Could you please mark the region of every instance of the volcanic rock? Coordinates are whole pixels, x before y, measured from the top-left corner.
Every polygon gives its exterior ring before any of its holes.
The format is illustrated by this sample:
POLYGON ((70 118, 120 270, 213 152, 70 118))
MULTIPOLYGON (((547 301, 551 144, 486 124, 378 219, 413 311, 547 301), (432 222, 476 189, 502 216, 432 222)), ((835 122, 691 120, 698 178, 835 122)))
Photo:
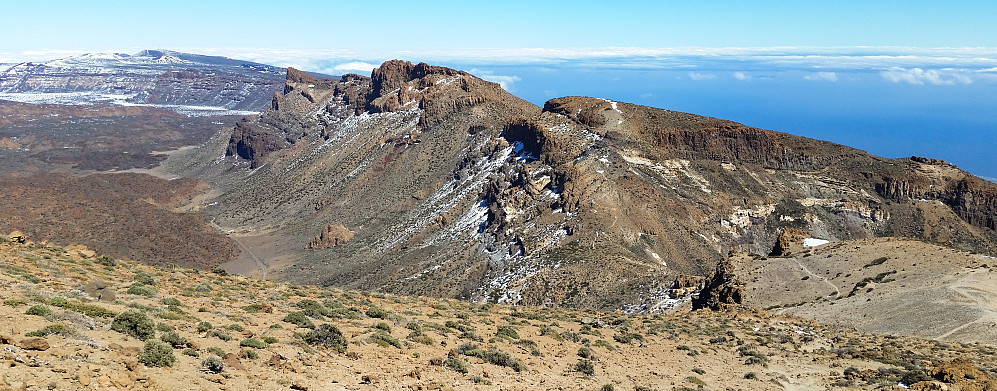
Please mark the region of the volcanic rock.
POLYGON ((326 225, 320 235, 316 237, 306 245, 306 248, 311 249, 319 249, 336 247, 347 244, 351 240, 355 234, 342 225, 338 224, 336 225, 326 225))

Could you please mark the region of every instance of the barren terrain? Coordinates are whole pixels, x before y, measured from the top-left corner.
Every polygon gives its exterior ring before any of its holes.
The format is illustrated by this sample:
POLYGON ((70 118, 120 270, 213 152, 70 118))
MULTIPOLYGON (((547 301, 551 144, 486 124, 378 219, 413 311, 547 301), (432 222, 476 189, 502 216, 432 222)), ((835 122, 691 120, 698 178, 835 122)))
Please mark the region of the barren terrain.
POLYGON ((0 319, 5 319, 0 334, 0 389, 132 389, 249 390, 476 389, 667 390, 720 389, 760 390, 891 389, 901 383, 914 389, 993 389, 997 352, 992 345, 976 343, 942 343, 918 338, 877 335, 824 326, 795 317, 771 315, 762 311, 698 312, 667 315, 640 315, 470 303, 420 297, 385 295, 277 283, 179 268, 152 267, 98 256, 84 248, 13 242, 4 237, 0 245, 0 319), (326 347, 313 339, 321 331, 337 330, 344 339, 326 347), (147 330, 130 323, 124 319, 147 319, 147 330))
POLYGON ((908 239, 891 239, 881 238, 828 244, 786 257, 763 257, 743 255, 737 259, 742 270, 747 294, 746 304, 784 314, 791 314, 814 319, 824 323, 854 327, 864 331, 909 335, 965 342, 992 342, 997 340, 997 258, 908 239))

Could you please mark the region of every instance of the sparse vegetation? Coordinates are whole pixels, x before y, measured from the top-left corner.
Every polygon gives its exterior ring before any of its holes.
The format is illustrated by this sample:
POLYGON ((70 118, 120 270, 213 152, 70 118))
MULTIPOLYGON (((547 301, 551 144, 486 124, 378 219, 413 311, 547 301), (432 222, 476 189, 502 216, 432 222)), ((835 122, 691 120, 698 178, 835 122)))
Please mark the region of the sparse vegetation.
POLYGON ((111 325, 111 329, 118 332, 132 336, 140 340, 146 340, 155 336, 155 326, 152 320, 142 312, 137 310, 129 310, 115 317, 111 325))
POLYGON ((331 324, 321 324, 313 330, 305 334, 303 340, 309 344, 327 347, 332 349, 340 353, 344 353, 347 348, 347 342, 341 331, 335 326, 331 324))
POLYGON ((447 368, 455 371, 461 373, 468 373, 467 362, 457 357, 449 357, 443 361, 442 365, 447 368))
POLYGON ((165 343, 155 340, 147 340, 143 348, 139 353, 137 357, 138 361, 143 364, 150 367, 170 367, 177 361, 173 353, 173 349, 165 343))
POLYGON ((207 372, 216 374, 224 371, 225 367, 223 362, 218 355, 213 355, 207 357, 201 361, 201 365, 207 372))
POLYGON ((45 316, 51 314, 52 311, 49 307, 42 304, 38 304, 29 308, 25 313, 26 315, 30 315, 45 316))

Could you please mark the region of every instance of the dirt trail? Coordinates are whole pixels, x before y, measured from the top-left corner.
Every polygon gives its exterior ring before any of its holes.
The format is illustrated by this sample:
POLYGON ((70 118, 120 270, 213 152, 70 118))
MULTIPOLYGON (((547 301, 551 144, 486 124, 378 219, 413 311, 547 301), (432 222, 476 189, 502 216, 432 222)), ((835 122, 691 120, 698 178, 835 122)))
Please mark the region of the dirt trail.
POLYGON ((233 240, 241 250, 247 254, 257 265, 257 269, 261 271, 260 279, 267 280, 268 268, 265 262, 260 257, 241 241, 239 237, 234 235, 228 234, 226 230, 225 230, 212 221, 209 224, 222 232, 225 232, 229 238, 233 240))
POLYGON ((793 258, 793 261, 804 271, 809 275, 814 278, 818 278, 829 286, 833 288, 835 292, 835 296, 837 297, 841 296, 841 292, 839 288, 834 284, 830 282, 826 277, 820 276, 816 274, 811 271, 797 259, 793 258))
POLYGON ((981 289, 984 284, 980 284, 980 281, 970 280, 971 275, 962 278, 955 284, 948 287, 949 290, 975 303, 975 309, 979 310, 981 314, 978 318, 972 321, 953 328, 942 334, 935 337, 935 339, 942 340, 972 325, 978 324, 987 321, 993 322, 997 317, 997 312, 991 307, 991 300, 997 292, 981 289))

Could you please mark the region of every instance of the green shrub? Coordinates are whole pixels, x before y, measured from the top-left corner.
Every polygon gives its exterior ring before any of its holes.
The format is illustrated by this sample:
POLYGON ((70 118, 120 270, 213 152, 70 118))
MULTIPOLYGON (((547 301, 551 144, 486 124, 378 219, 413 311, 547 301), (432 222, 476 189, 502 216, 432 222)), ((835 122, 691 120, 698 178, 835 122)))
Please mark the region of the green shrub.
POLYGON ((173 331, 173 327, 167 324, 160 322, 155 325, 157 331, 164 332, 169 332, 173 331))
POLYGON ((210 268, 210 272, 221 276, 225 276, 229 273, 223 268, 219 266, 213 266, 210 268))
POLYGON ((603 340, 597 340, 592 343, 592 346, 601 347, 611 351, 615 351, 616 349, 617 348, 607 341, 603 340))
POLYGON ((95 263, 111 268, 116 267, 117 263, 114 258, 111 257, 107 255, 102 255, 94 260, 95 263))
POLYGON ((69 326, 59 323, 53 323, 55 324, 50 324, 39 330, 34 331, 24 334, 29 337, 46 337, 50 335, 54 335, 69 336, 75 334, 75 330, 69 326))
POLYGON ((253 360, 258 359, 259 357, 258 353, 254 350, 243 350, 242 352, 241 350, 239 357, 241 358, 253 360))
POLYGON ((400 349, 402 348, 402 343, 396 338, 395 338, 383 331, 377 331, 371 336, 371 340, 381 347, 393 346, 400 349))
POLYGON ((344 353, 347 348, 347 342, 341 331, 333 325, 329 324, 322 324, 304 335, 303 339, 306 343, 331 348, 340 353, 344 353))
POLYGON ((526 369, 526 365, 514 358, 509 354, 495 348, 491 348, 487 351, 480 349, 477 345, 470 343, 464 343, 457 347, 457 352, 464 355, 481 358, 487 362, 497 365, 513 368, 516 372, 520 372, 526 369))
POLYGON ((253 348, 262 349, 266 348, 266 344, 259 340, 252 338, 246 338, 240 342, 240 347, 249 347, 253 348))
POLYGON ((604 384, 604 385, 600 387, 600 391, 615 391, 615 389, 613 385, 611 384, 604 384))
POLYGON ((222 372, 226 368, 223 362, 218 355, 214 355, 205 358, 201 363, 202 367, 208 372, 216 374, 222 372))
POLYGON ((186 347, 188 343, 186 339, 180 336, 174 331, 170 331, 160 336, 160 340, 168 344, 172 347, 177 349, 186 347))
POLYGON ((118 332, 135 337, 140 340, 146 340, 155 336, 155 326, 152 320, 147 317, 143 312, 136 310, 130 310, 116 316, 112 322, 111 329, 118 332))
POLYGON ((176 306, 178 307, 182 305, 180 301, 177 299, 173 297, 166 297, 161 300, 162 304, 169 306, 176 306))
POLYGON ((406 338, 413 342, 431 346, 435 344, 435 342, 430 336, 423 334, 419 334, 415 335, 415 333, 412 333, 406 338))
POLYGON ((244 331, 244 327, 238 324, 231 324, 226 326, 225 325, 225 329, 231 330, 233 331, 240 332, 244 331))
POLYGON ((18 299, 7 299, 3 301, 4 306, 17 307, 22 306, 27 304, 28 303, 24 300, 18 299))
POLYGON ((197 350, 196 350, 192 348, 187 348, 182 351, 182 354, 193 357, 199 357, 200 355, 197 350))
POLYGON ((170 367, 175 363, 176 359, 170 346, 162 342, 154 340, 148 340, 143 348, 139 353, 137 357, 138 361, 149 367, 170 367))
POLYGON ((520 337, 515 327, 506 325, 507 326, 498 326, 496 332, 496 336, 499 337, 508 339, 512 340, 519 339, 520 337))
POLYGON ((595 370, 594 363, 590 360, 585 359, 581 359, 574 365, 574 370, 583 374, 587 376, 592 376, 595 374, 595 370))
POLYGON ((42 304, 38 304, 29 308, 25 313, 27 315, 32 315, 45 316, 51 314, 52 311, 49 307, 42 304))
POLYGON ((466 374, 468 371, 468 366, 466 361, 457 357, 449 357, 443 361, 442 365, 447 368, 463 374, 466 374))
POLYGON ((149 288, 143 285, 138 285, 132 284, 126 292, 126 293, 136 295, 148 297, 150 298, 155 296, 156 292, 149 288))
POLYGON ((315 326, 302 310, 289 313, 283 319, 283 321, 293 324, 300 328, 315 328, 315 326))
POLYGON ((321 320, 325 319, 325 316, 327 312, 326 308, 319 303, 313 300, 309 299, 299 301, 295 305, 302 310, 306 316, 316 319, 321 320))
POLYGON ((210 322, 204 321, 200 321, 197 325, 197 331, 201 333, 206 332, 212 329, 213 329, 213 327, 210 322))
POLYGON ((367 316, 373 318, 385 318, 389 313, 385 310, 374 305, 370 305, 367 310, 366 313, 367 316))
POLYGON ((257 313, 261 312, 270 313, 272 312, 272 307, 270 304, 262 303, 253 303, 242 308, 248 313, 257 313))
POLYGON ((211 347, 207 349, 209 353, 210 352, 219 357, 223 357, 227 354, 223 350, 217 347, 211 347))
POLYGON ((150 275, 144 272, 136 273, 136 279, 132 286, 139 285, 145 285, 152 286, 156 285, 154 278, 150 275))
POLYGON ((743 357, 747 357, 744 363, 747 365, 760 364, 765 365, 768 360, 767 356, 756 349, 751 347, 743 346, 738 348, 739 355, 743 357))
POLYGON ((385 322, 379 322, 372 326, 373 329, 380 330, 390 333, 391 332, 391 328, 389 324, 385 322))
POLYGON ((223 330, 220 329, 216 329, 210 334, 222 340, 227 342, 227 341, 231 340, 231 335, 229 334, 223 330))
POLYGON ((62 297, 57 296, 48 300, 48 304, 53 306, 62 308, 92 317, 109 318, 113 318, 118 315, 114 312, 106 309, 97 305, 93 305, 80 302, 70 302, 62 297))

